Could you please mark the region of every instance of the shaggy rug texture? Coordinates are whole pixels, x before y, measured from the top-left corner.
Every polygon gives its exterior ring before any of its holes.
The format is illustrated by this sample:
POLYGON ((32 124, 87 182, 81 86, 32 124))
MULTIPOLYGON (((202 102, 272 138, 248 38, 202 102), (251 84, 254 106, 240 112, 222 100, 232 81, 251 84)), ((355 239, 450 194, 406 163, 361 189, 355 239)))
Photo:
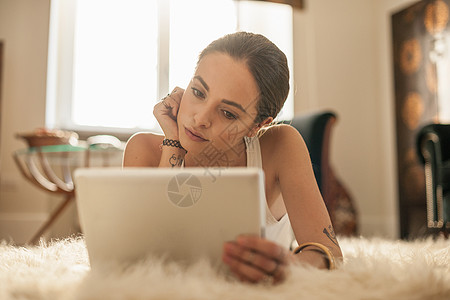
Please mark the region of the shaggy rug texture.
POLYGON ((81 237, 43 243, 38 246, 30 247, 17 247, 4 242, 0 244, 0 299, 248 299, 409 299, 450 299, 450 241, 442 239, 435 240, 395 241, 380 239, 344 238, 340 240, 345 259, 339 269, 334 271, 318 270, 298 265, 291 267, 289 277, 281 284, 273 286, 244 284, 217 274, 206 262, 200 262, 188 268, 183 268, 175 263, 167 263, 149 258, 125 269, 118 266, 110 266, 100 270, 90 271, 85 243, 81 237))

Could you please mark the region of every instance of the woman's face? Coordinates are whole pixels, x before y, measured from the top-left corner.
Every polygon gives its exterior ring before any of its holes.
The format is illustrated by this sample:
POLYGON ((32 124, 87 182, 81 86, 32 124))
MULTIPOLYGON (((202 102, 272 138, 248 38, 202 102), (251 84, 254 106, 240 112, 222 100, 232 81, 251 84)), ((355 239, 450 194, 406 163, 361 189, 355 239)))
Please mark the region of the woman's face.
POLYGON ((254 79, 244 62, 238 61, 223 53, 214 52, 205 56, 199 63, 195 73, 182 98, 177 118, 180 142, 188 152, 198 158, 200 164, 207 165, 221 165, 212 161, 216 160, 226 160, 233 161, 239 157, 245 149, 243 137, 254 135, 259 127, 254 122, 257 114, 258 88, 254 79))

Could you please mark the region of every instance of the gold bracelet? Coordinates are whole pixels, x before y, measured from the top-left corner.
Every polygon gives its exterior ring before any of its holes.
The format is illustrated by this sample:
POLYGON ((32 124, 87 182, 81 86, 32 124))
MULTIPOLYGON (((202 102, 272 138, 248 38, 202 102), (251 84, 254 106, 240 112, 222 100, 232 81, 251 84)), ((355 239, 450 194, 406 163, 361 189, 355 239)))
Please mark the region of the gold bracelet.
POLYGON ((327 247, 322 244, 313 242, 306 242, 308 243, 304 243, 299 246, 294 250, 294 254, 297 254, 302 252, 302 250, 306 248, 311 246, 319 248, 318 251, 323 254, 327 261, 327 268, 330 270, 334 270, 336 267, 335 259, 333 254, 332 253, 327 247))

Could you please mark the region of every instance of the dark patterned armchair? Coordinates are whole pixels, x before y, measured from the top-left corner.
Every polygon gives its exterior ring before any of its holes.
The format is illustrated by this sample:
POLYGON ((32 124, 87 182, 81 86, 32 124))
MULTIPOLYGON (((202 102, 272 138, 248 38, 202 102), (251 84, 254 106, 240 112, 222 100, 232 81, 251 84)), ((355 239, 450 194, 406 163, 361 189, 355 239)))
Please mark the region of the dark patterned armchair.
POLYGON ((450 228, 450 124, 430 124, 423 127, 419 132, 417 138, 417 147, 420 160, 424 165, 425 169, 426 191, 427 219, 427 224, 428 228, 434 228, 444 232, 448 235, 450 228))
POLYGON ((330 111, 322 111, 310 112, 296 115, 292 120, 282 122, 286 124, 289 124, 298 130, 304 139, 310 153, 311 160, 316 179, 331 218, 336 234, 349 236, 357 234, 357 220, 356 211, 352 200, 347 190, 336 176, 330 163, 330 141, 332 130, 337 119, 336 113, 330 111))

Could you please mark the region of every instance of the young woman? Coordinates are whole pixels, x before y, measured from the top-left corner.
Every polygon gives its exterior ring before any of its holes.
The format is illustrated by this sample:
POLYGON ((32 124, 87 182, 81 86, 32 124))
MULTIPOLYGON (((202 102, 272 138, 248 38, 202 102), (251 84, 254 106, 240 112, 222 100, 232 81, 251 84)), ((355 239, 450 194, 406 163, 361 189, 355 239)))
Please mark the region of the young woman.
POLYGON ((245 32, 238 32, 223 37, 211 43, 200 54, 195 73, 186 90, 178 87, 156 104, 153 113, 165 134, 140 133, 131 137, 126 146, 123 163, 125 167, 233 167, 246 166, 261 167, 265 174, 265 180, 267 237, 240 236, 235 240, 224 245, 223 260, 241 281, 256 282, 271 279, 276 283, 284 279, 289 263, 302 262, 321 268, 334 268, 335 259, 340 259, 342 255, 314 176, 307 147, 298 131, 289 125, 270 125, 283 106, 289 90, 289 72, 285 54, 264 36, 245 32), (294 252, 288 251, 292 240, 291 227, 299 246, 294 252))

